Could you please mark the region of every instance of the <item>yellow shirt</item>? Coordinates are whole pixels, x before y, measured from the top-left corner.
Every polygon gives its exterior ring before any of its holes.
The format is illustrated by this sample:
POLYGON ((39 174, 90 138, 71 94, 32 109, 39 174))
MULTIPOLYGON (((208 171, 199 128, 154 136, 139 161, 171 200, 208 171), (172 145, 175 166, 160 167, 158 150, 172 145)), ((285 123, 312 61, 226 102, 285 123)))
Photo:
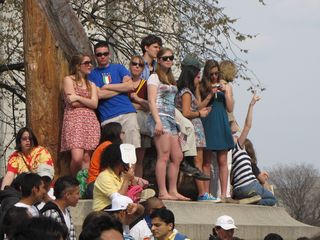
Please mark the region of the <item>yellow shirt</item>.
POLYGON ((122 176, 120 178, 116 175, 112 169, 108 168, 100 173, 96 179, 96 180, 94 184, 93 197, 93 211, 97 211, 101 210, 111 204, 111 195, 114 193, 119 191, 122 185, 124 180, 122 176))
MULTIPOLYGON (((175 240, 175 239, 177 232, 173 232, 166 240, 175 240)), ((191 240, 188 238, 184 238, 184 240, 191 240)))

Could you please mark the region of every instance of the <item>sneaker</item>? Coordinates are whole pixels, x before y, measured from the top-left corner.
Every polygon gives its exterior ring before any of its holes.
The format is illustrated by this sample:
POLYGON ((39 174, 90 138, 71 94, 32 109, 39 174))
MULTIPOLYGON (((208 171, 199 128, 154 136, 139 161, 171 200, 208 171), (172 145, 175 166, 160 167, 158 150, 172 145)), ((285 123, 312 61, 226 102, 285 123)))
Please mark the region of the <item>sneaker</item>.
POLYGON ((197 201, 204 201, 213 202, 217 202, 215 203, 222 201, 218 198, 213 197, 210 193, 205 193, 204 195, 198 196, 197 201))
POLYGON ((261 196, 259 195, 255 195, 255 196, 247 198, 237 200, 239 201, 239 204, 251 204, 259 202, 261 200, 261 196))

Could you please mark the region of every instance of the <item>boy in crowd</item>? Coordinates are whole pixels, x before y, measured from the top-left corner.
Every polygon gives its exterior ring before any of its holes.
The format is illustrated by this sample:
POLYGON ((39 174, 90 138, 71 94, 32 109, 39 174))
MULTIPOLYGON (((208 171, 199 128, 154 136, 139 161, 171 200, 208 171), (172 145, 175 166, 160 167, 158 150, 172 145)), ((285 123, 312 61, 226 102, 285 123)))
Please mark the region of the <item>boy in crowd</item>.
POLYGON ((68 176, 64 176, 57 179, 54 186, 54 195, 56 199, 52 201, 47 202, 41 210, 42 215, 53 218, 57 222, 61 223, 68 228, 68 240, 75 240, 76 238, 75 229, 72 220, 71 216, 70 211, 67 207, 75 207, 77 204, 80 196, 79 191, 79 183, 74 177, 68 176))
POLYGON ((47 193, 47 190, 45 189, 45 185, 41 178, 38 174, 32 173, 27 173, 23 178, 23 180, 21 184, 21 198, 19 202, 14 205, 17 207, 23 207, 28 209, 29 213, 33 216, 39 216, 39 210, 33 205, 39 202, 43 201, 43 200, 47 193))

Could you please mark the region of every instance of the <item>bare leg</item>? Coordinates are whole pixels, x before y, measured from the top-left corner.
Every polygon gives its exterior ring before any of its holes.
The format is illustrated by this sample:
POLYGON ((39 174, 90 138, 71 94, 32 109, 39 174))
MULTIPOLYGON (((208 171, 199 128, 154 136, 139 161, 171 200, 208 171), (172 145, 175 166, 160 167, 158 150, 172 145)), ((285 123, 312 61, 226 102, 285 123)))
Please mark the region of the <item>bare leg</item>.
POLYGON ((169 158, 170 150, 170 134, 162 134, 164 135, 156 136, 154 137, 154 141, 157 151, 157 160, 155 170, 156 177, 157 183, 159 190, 159 198, 162 199, 174 200, 176 199, 171 196, 170 196, 167 190, 166 185, 166 170, 167 162, 169 158))
MULTIPOLYGON (((194 157, 194 163, 195 167, 196 167, 202 171, 203 171, 203 148, 197 148, 197 155, 198 156, 194 157)), ((205 190, 205 182, 207 182, 208 181, 195 180, 196 185, 198 190, 198 196, 201 196, 205 194, 205 192, 209 192, 205 190)))
POLYGON ((84 153, 82 164, 82 169, 89 169, 90 162, 91 156, 93 152, 94 151, 89 151, 85 150, 84 153))
MULTIPOLYGON (((213 156, 213 154, 211 150, 204 150, 203 153, 203 173, 207 175, 212 177, 211 174, 211 164, 213 156)), ((209 192, 210 181, 204 181, 204 188, 206 192, 209 192)))
POLYGON ((169 179, 169 194, 173 197, 179 200, 189 200, 191 199, 185 197, 177 192, 177 180, 179 171, 179 167, 181 162, 183 158, 183 156, 181 148, 178 137, 177 135, 170 135, 170 146, 170 160, 168 173, 169 179))
POLYGON ((140 177, 142 178, 143 176, 143 161, 145 153, 145 149, 143 148, 136 148, 136 151, 137 161, 135 165, 135 176, 140 177))
POLYGON ((217 155, 219 170, 219 175, 221 190, 221 198, 225 198, 226 196, 227 187, 228 181, 228 174, 227 157, 227 151, 225 150, 221 151, 219 151, 218 150, 217 155))
POLYGON ((82 164, 84 157, 84 149, 71 149, 71 156, 70 171, 72 176, 76 176, 77 172, 82 169, 82 164))

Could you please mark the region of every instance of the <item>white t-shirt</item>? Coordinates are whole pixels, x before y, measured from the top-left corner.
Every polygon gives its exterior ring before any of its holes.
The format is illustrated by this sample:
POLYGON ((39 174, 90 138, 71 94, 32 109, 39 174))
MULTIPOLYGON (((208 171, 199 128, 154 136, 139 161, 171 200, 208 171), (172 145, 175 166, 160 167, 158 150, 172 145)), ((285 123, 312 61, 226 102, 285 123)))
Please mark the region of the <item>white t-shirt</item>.
POLYGON ((130 229, 130 235, 136 240, 142 240, 147 237, 151 237, 152 235, 152 233, 149 228, 145 220, 146 219, 142 219, 135 225, 130 229))
POLYGON ((71 224, 71 220, 69 212, 68 212, 66 208, 65 212, 62 212, 62 214, 63 214, 66 225, 70 232, 71 224))
POLYGON ((24 203, 19 202, 17 203, 13 206, 27 208, 30 214, 34 217, 35 217, 39 216, 39 212, 37 208, 36 207, 32 205, 28 205, 24 203))

